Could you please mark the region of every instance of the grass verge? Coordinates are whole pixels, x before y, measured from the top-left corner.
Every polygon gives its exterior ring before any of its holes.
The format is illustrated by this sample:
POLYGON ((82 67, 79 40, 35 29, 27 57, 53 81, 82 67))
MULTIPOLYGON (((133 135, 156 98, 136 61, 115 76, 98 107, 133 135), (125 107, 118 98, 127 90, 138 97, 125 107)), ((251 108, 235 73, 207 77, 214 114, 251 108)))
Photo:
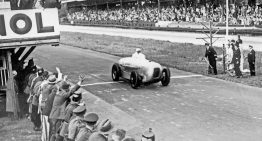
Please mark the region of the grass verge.
MULTIPOLYGON (((96 35, 83 33, 65 32, 61 32, 61 43, 81 48, 88 49, 101 52, 110 54, 122 57, 130 56, 135 50, 135 48, 142 48, 145 55, 146 55, 147 59, 152 60, 167 66, 177 68, 177 69, 191 72, 199 74, 207 75, 206 73, 207 65, 202 59, 204 55, 205 51, 205 47, 200 45, 194 45, 190 43, 174 43, 167 41, 162 41, 150 39, 131 38, 116 36, 100 35, 96 35)), ((218 64, 218 73, 220 74, 215 76, 209 75, 213 77, 230 81, 258 87, 262 87, 261 81, 262 79, 262 70, 261 66, 262 66, 261 58, 262 52, 257 52, 256 57, 256 68, 257 76, 253 77, 249 77, 249 74, 245 74, 244 78, 238 78, 232 77, 227 74, 223 74, 223 69, 222 64, 218 64)), ((216 52, 217 50, 218 55, 222 54, 222 49, 218 47, 215 47, 216 52)), ((249 67, 246 60, 244 64, 244 69, 249 67)), ((247 54, 247 51, 244 52, 247 54)))

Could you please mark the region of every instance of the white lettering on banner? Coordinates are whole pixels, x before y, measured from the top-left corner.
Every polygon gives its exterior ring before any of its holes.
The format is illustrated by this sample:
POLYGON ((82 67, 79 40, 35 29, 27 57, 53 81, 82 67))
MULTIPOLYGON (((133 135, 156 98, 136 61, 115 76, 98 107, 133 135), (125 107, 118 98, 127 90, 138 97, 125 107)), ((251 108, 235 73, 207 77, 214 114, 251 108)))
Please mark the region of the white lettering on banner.
POLYGON ((26 45, 30 44, 31 45, 35 44, 35 45, 43 43, 54 43, 59 42, 60 35, 59 26, 58 10, 55 8, 51 9, 37 9, 25 10, 3 11, 5 12, 0 11, 0 48, 4 46, 8 47, 6 46, 26 45))

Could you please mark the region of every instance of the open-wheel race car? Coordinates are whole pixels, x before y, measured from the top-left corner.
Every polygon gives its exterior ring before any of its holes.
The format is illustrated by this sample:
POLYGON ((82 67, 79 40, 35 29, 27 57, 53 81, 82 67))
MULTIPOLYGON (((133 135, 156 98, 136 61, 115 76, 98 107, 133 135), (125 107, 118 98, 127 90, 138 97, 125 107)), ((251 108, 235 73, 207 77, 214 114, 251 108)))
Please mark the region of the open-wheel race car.
POLYGON ((119 81, 120 78, 123 78, 129 80, 132 88, 137 88, 142 85, 149 85, 149 84, 161 82, 163 86, 167 86, 170 82, 170 71, 168 67, 164 67, 162 66, 158 63, 144 59, 138 59, 130 57, 126 57, 119 60, 118 63, 114 63, 112 67, 112 73, 111 71, 113 81, 119 81))

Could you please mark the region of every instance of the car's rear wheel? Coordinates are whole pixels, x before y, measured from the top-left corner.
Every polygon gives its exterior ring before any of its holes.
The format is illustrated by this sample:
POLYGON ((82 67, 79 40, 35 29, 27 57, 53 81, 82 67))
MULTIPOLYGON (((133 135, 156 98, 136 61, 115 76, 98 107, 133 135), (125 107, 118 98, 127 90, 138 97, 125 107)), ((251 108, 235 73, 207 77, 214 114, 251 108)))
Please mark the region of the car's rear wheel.
POLYGON ((121 77, 121 72, 119 64, 115 63, 112 67, 112 72, 111 73, 113 81, 119 81, 120 75, 121 77))
POLYGON ((140 86, 141 82, 141 81, 140 77, 137 72, 133 71, 132 70, 130 77, 130 81, 131 87, 135 89, 140 86))
POLYGON ((163 86, 168 86, 170 82, 170 74, 171 76, 169 68, 164 68, 162 71, 162 77, 161 82, 163 86))

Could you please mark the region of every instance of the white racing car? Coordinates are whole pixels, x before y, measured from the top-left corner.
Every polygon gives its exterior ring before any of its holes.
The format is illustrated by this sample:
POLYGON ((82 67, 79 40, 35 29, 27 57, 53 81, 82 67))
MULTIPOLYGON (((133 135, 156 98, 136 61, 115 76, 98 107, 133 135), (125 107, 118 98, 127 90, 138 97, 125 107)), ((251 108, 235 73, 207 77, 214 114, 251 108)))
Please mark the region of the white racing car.
POLYGON ((130 57, 128 57, 120 59, 118 63, 113 64, 112 69, 112 77, 113 81, 119 81, 120 77, 126 79, 130 80, 130 83, 132 88, 136 88, 140 86, 142 84, 147 85, 153 83, 161 82, 163 86, 167 86, 169 84, 170 80, 170 72, 169 68, 161 66, 160 64, 155 62, 144 59, 138 59, 130 57))

